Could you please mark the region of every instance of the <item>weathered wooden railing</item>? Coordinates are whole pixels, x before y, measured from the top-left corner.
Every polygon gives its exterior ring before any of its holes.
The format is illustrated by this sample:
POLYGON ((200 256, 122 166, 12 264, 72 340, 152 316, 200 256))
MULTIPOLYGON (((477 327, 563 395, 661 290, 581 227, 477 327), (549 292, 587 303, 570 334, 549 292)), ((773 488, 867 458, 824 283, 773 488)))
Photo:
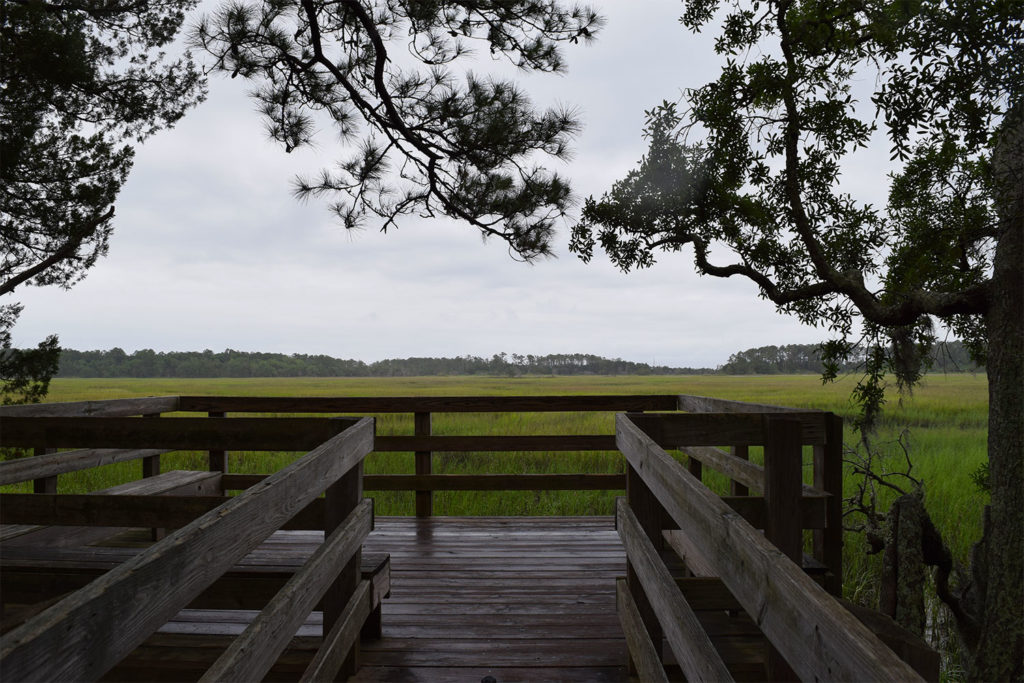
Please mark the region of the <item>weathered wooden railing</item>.
POLYGON ((354 670, 356 639, 379 598, 368 581, 360 581, 360 547, 373 525, 372 501, 362 498, 362 462, 373 449, 374 424, 371 418, 241 418, 226 420, 199 418, 140 419, 126 416, 176 410, 177 399, 141 400, 0 411, 0 446, 47 448, 90 447, 1 464, 0 482, 52 477, 105 462, 150 457, 150 451, 186 449, 309 451, 296 461, 235 497, 209 496, 57 495, 46 493, 0 495, 0 518, 5 524, 107 527, 181 527, 176 531, 41 612, 0 638, 0 665, 5 680, 93 680, 101 677, 161 626, 197 598, 272 533, 281 528, 323 529, 326 540, 207 672, 203 680, 261 680, 299 627, 318 603, 324 611, 323 644, 302 679, 323 680, 354 670), (68 416, 68 412, 92 412, 93 417, 68 416), (38 417, 40 409, 53 417, 38 417))
MULTIPOLYGON (((581 395, 571 396, 351 397, 256 397, 180 396, 177 410, 207 413, 211 415, 254 413, 409 414, 413 416, 413 435, 377 436, 375 450, 383 452, 410 452, 414 454, 415 474, 383 474, 365 476, 365 489, 373 491, 415 491, 416 516, 427 517, 433 513, 433 491, 445 490, 625 490, 625 477, 621 474, 433 474, 433 454, 440 452, 509 452, 616 451, 611 419, 608 433, 583 435, 440 435, 432 433, 433 415, 441 413, 576 412, 664 411, 677 409, 678 399, 673 395, 581 395)), ((243 488, 257 480, 251 475, 231 475, 224 478, 226 486, 243 488)))
MULTIPOLYGON (((151 607, 120 609, 100 626, 123 623, 131 639, 118 634, 99 656, 81 654, 81 638, 58 648, 51 672, 94 678, 108 667, 266 536, 277 528, 328 528, 326 543, 238 642, 207 673, 207 678, 258 678, 277 656, 293 624, 304 619, 331 578, 331 566, 348 558, 345 570, 323 601, 326 617, 324 649, 308 673, 318 680, 340 665, 371 605, 367 583, 354 588, 358 573, 358 544, 368 528, 361 490, 415 490, 417 516, 432 514, 431 495, 436 490, 625 489, 628 497, 617 506, 617 522, 629 559, 627 577, 618 588, 619 611, 635 665, 643 680, 663 679, 662 636, 689 680, 720 678, 729 674, 693 610, 746 611, 772 646, 769 676, 810 680, 902 678, 915 675, 864 627, 871 615, 853 616, 831 597, 842 594, 842 422, 833 414, 683 395, 629 396, 308 398, 186 396, 0 408, 0 445, 34 446, 37 456, 0 464, 0 484, 33 480, 38 493, 0 496, 0 517, 8 524, 183 528, 115 572, 36 618, 31 634, 22 627, 3 638, 3 656, 36 674, 34 656, 54 645, 59 628, 90 629, 109 599, 139 588, 139 576, 165 576, 163 567, 218 549, 216 562, 189 576, 184 591, 151 607), (191 496, 171 495, 55 495, 57 476, 113 462, 142 459, 142 476, 159 478, 159 455, 170 450, 208 450, 210 475, 191 496), (435 452, 540 451, 616 451, 625 455, 624 474, 433 474, 431 462, 435 452), (431 433, 432 416, 439 412, 615 412, 615 435, 439 435, 431 433), (313 449, 307 456, 275 475, 231 474, 227 469, 227 451, 313 449), (413 435, 365 437, 367 421, 316 417, 240 417, 246 414, 412 414, 413 435), (361 460, 369 450, 414 453, 416 474, 361 476, 361 460), (718 470, 730 480, 730 495, 717 496, 700 483, 706 469, 718 470), (686 576, 672 575, 660 556, 669 551, 683 560, 686 576), (268 519, 256 514, 262 500, 282 508, 268 519), (764 466, 748 460, 750 447, 764 447, 764 466), (229 503, 207 491, 245 490, 229 503), (168 413, 206 413, 206 417, 137 418, 168 413), (809 448, 810 484, 804 484, 804 445, 809 448), (237 545, 232 529, 243 527, 246 541, 237 545), (809 554, 804 553, 804 529, 810 532, 809 554), (682 463, 664 449, 679 449, 682 463), (51 454, 49 449, 87 447, 51 454), (236 511, 217 522, 226 509, 236 511)), ((923 650, 911 642, 906 660, 923 650)))
MULTIPOLYGON (((642 680, 666 680, 661 649, 664 637, 688 681, 733 679, 687 598, 687 581, 697 581, 707 591, 709 580, 720 582, 770 642, 768 680, 917 680, 919 676, 805 571, 802 529, 810 527, 828 532, 829 512, 817 490, 802 484, 803 445, 815 446, 815 462, 828 459, 841 435, 841 424, 830 414, 789 411, 751 412, 734 405, 731 413, 617 416, 616 440, 628 463, 627 498, 618 500, 616 524, 628 554, 627 579, 619 585, 618 604, 633 663, 642 680), (690 463, 713 464, 762 496, 748 498, 744 508, 737 507, 735 499, 718 497, 700 482, 698 467, 685 467, 664 448, 678 448, 690 454, 690 463), (723 443, 764 447, 765 468, 753 468, 744 459, 713 448, 723 443), (666 547, 676 551, 694 579, 673 577, 659 553, 666 547)), ((828 545, 817 549, 822 559, 828 561, 828 545)))

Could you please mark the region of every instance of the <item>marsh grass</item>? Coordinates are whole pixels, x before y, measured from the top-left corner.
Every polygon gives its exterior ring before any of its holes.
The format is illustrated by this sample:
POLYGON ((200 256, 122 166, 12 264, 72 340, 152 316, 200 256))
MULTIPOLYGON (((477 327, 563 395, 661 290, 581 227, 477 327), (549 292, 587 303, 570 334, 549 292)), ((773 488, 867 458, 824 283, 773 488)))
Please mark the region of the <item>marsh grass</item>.
MULTIPOLYGON (((848 398, 857 378, 849 377, 825 386, 813 375, 788 376, 526 377, 321 378, 221 379, 57 379, 52 382, 49 401, 93 400, 156 395, 377 396, 454 395, 691 394, 836 412, 850 425, 857 409, 848 398)), ((985 459, 988 399, 985 375, 929 375, 910 397, 891 395, 875 441, 894 467, 902 464, 902 451, 895 440, 903 432, 914 462, 913 474, 924 482, 927 509, 959 561, 966 561, 972 543, 980 536, 980 519, 987 496, 976 489, 969 476, 985 459)), ((434 511, 440 515, 612 515, 616 491, 511 492, 435 492, 434 511)), ((434 435, 614 434, 613 413, 450 413, 433 415, 434 435)), ((435 453, 435 473, 614 473, 624 471, 619 453, 554 453, 435 453)), ((848 596, 870 604, 876 584, 878 557, 865 557, 863 538, 848 533, 845 545, 845 589, 848 596)), ((59 478, 59 492, 80 493, 114 486, 140 477, 141 464, 129 461, 59 478)), ((234 473, 266 473, 278 471, 302 454, 231 452, 228 467, 234 473)), ((364 464, 366 473, 413 473, 413 458, 411 453, 373 453, 364 464)), ((406 515, 414 513, 413 492, 371 492, 379 515, 406 515)), ((206 469, 206 453, 180 452, 162 456, 162 469, 206 469)), ((412 415, 376 415, 379 435, 412 434, 412 415)), ((729 490, 724 476, 705 470, 705 482, 720 495, 729 490)), ((805 452, 805 481, 811 482, 810 449, 805 452)), ((5 492, 31 490, 31 483, 0 489, 5 492)), ((763 462, 760 449, 751 448, 751 460, 763 462)), ((855 444, 856 436, 847 425, 846 443, 855 444)), ((852 491, 853 481, 847 477, 846 495, 852 491)))

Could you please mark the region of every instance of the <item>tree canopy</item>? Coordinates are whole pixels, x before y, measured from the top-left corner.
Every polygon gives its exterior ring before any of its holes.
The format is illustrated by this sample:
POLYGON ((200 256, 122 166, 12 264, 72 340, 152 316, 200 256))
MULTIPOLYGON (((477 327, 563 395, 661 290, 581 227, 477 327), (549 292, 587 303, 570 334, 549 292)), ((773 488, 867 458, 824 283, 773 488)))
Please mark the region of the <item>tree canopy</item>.
MULTIPOLYGON (((187 56, 169 61, 160 49, 172 41, 196 0, 53 2, 9 0, 2 3, 0 29, 4 57, 0 62, 0 249, 0 296, 10 296, 19 285, 71 287, 107 252, 113 226, 114 202, 133 164, 133 144, 176 121, 205 95, 205 79, 187 56)), ((19 372, 9 333, 21 309, 14 303, 4 303, 0 326, 5 381, 19 372)), ((57 349, 53 337, 36 350, 57 349)))
POLYGON ((486 2, 398 2, 237 0, 202 20, 193 40, 214 56, 216 69, 251 80, 269 135, 288 151, 312 143, 318 120, 325 121, 352 149, 350 156, 317 176, 297 179, 295 191, 299 197, 330 196, 332 210, 348 229, 362 225, 370 217, 382 218, 383 230, 396 226, 401 215, 446 215, 468 222, 484 235, 505 239, 514 253, 528 259, 548 253, 555 224, 566 215, 572 197, 566 180, 537 162, 542 156, 563 157, 580 125, 572 111, 553 109, 538 111, 513 81, 461 71, 474 47, 526 70, 553 72, 565 68, 559 43, 591 40, 601 21, 590 8, 545 0, 490 0, 486 2))
POLYGON ((992 484, 992 503, 970 584, 953 606, 974 659, 973 676, 990 681, 1024 677, 1024 465, 1020 437, 1024 430, 1022 354, 1022 226, 1024 222, 1024 35, 1019 1, 941 0, 858 2, 690 0, 681 23, 696 33, 720 22, 716 49, 726 60, 718 79, 647 112, 648 151, 640 163, 600 199, 590 198, 573 233, 572 248, 587 261, 599 245, 622 270, 652 266, 659 252, 692 249, 697 270, 709 276, 749 278, 781 311, 833 332, 825 354, 830 376, 856 350, 860 335, 868 344, 864 379, 856 392, 869 418, 883 402, 886 373, 894 372, 899 383, 909 386, 919 378, 939 322, 968 343, 977 359, 987 359, 990 388, 989 462, 992 484), (845 163, 859 149, 872 144, 876 132, 887 137, 895 164, 885 207, 866 204, 844 189, 845 163), (857 101, 858 89, 874 82, 869 101, 857 101))

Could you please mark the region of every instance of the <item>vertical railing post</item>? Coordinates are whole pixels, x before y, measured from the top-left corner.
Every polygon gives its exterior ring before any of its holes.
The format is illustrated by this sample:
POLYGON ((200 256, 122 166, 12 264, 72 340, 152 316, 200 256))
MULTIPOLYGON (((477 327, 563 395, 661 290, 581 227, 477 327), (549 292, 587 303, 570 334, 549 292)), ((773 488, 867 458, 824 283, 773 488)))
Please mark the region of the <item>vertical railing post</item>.
MULTIPOLYGON (((223 450, 210 450, 208 453, 208 468, 210 472, 220 472, 223 474, 227 474, 229 470, 227 452, 223 450)), ((222 411, 210 411, 207 418, 224 418, 226 414, 222 411)), ((225 491, 222 484, 220 492, 224 495, 225 491)))
MULTIPOLYGON (((325 512, 324 525, 325 541, 335 529, 339 527, 362 499, 363 491, 363 464, 361 462, 327 488, 325 494, 325 512)), ((357 588, 360 580, 361 548, 352 557, 326 591, 323 600, 323 634, 327 634, 337 621, 357 588)), ((342 682, 358 670, 358 638, 335 677, 342 682)))
POLYGON ((843 534, 842 520, 843 480, 843 419, 831 413, 826 413, 825 444, 814 446, 814 486, 830 494, 826 502, 826 529, 814 529, 813 536, 814 557, 829 568, 825 578, 824 588, 835 596, 842 597, 842 556, 843 534))
POLYGON ((802 534, 800 508, 800 498, 802 494, 802 430, 800 421, 781 418, 767 418, 764 451, 764 474, 765 480, 764 493, 767 517, 765 536, 779 549, 799 566, 802 562, 802 534))
MULTIPOLYGON (((765 537, 798 566, 802 566, 803 544, 800 508, 800 499, 802 495, 802 428, 799 420, 771 417, 765 417, 764 470, 764 494, 766 510, 765 537)), ((768 679, 774 681, 795 681, 799 679, 785 660, 774 647, 768 646, 768 679)))
MULTIPOLYGON (((631 465, 627 463, 627 502, 647 536, 659 551, 664 547, 662 533, 663 523, 666 516, 664 509, 638 473, 631 465)), ((627 584, 645 627, 660 659, 662 653, 663 631, 656 615, 631 563, 627 561, 627 584)), ((635 676, 637 671, 631 657, 628 663, 630 676, 635 676)))
POLYGON ((687 456, 688 464, 687 462, 689 472, 700 481, 702 481, 703 471, 703 465, 701 461, 689 455, 687 456))
MULTIPOLYGON (((159 475, 161 470, 160 455, 155 455, 142 458, 142 478, 147 478, 159 475)), ((151 528, 151 537, 153 541, 158 541, 163 539, 166 535, 166 528, 151 528)), ((161 413, 144 414, 142 418, 159 418, 161 413)), ((143 444, 144 447, 150 444, 143 444)))
MULTIPOLYGON (((33 493, 56 494, 58 486, 58 474, 51 476, 39 478, 33 480, 33 493)), ((51 448, 34 448, 33 451, 35 456, 56 452, 57 449, 51 448)))
MULTIPOLYGON (((160 474, 160 455, 154 455, 142 458, 142 478, 148 478, 160 474)), ((143 418, 159 418, 161 413, 144 414, 143 418)), ((142 447, 146 447, 150 444, 142 444, 142 447)))
MULTIPOLYGON (((736 481, 730 480, 730 494, 734 496, 745 496, 749 495, 748 487, 736 481)), ((749 460, 749 447, 745 444, 731 447, 731 452, 733 456, 744 460, 749 460)))
MULTIPOLYGON (((432 490, 415 490, 415 501, 416 517, 432 517, 432 506, 433 494, 432 490)), ((430 412, 415 412, 414 417, 414 436, 430 436, 432 432, 432 417, 430 412)), ((415 451, 415 474, 420 475, 427 475, 432 473, 432 451, 415 451)))
MULTIPOLYGON (((145 479, 157 476, 160 472, 160 456, 152 456, 142 459, 142 478, 145 479)), ((151 538, 155 541, 161 541, 167 534, 167 528, 153 527, 150 531, 151 538)), ((145 418, 159 418, 161 413, 149 413, 141 417, 145 418)), ((151 445, 143 442, 142 446, 151 445)))

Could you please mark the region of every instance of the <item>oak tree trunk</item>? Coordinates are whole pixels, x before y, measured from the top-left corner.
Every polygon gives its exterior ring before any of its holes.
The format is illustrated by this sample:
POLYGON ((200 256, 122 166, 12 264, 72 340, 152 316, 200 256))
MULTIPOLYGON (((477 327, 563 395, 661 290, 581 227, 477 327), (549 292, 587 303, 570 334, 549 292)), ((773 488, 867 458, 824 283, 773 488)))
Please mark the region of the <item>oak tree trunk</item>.
POLYGON ((991 504, 987 512, 983 540, 975 555, 974 576, 980 581, 981 633, 971 672, 971 679, 990 681, 1024 681, 1024 264, 1024 107, 1018 106, 993 157, 996 176, 1002 187, 999 205, 1001 223, 992 279, 992 304, 987 316, 989 402, 988 448, 991 504))

